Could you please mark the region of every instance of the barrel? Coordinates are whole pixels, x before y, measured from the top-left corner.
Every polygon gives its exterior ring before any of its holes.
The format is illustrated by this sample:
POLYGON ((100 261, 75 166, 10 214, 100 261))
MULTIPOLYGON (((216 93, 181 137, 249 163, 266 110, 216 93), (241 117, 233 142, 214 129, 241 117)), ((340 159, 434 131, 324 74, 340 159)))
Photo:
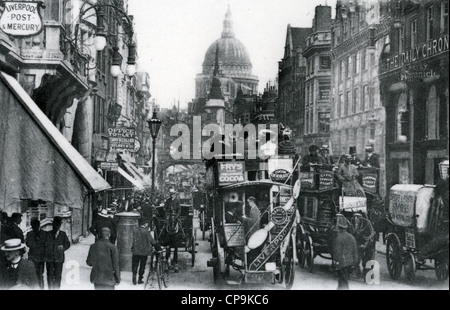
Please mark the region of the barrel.
POLYGON ((119 255, 120 270, 130 272, 132 271, 132 252, 131 250, 133 242, 133 229, 139 225, 140 214, 128 212, 123 212, 125 213, 115 214, 118 220, 117 229, 117 244, 119 255))

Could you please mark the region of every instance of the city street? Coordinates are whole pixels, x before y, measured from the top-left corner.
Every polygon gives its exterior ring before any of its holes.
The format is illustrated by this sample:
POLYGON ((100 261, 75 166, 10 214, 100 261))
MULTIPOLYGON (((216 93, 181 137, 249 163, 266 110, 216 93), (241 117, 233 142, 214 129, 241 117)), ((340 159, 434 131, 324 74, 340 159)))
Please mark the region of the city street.
MULTIPOLYGON (((212 268, 207 268, 207 262, 211 257, 210 247, 206 237, 206 241, 201 240, 201 231, 197 229, 197 239, 198 243, 195 266, 191 268, 191 254, 184 252, 179 252, 179 261, 180 273, 176 274, 171 271, 170 276, 170 284, 167 290, 260 290, 284 290, 281 285, 236 285, 223 283, 215 285, 213 281, 212 268)), ((380 285, 368 285, 359 279, 351 279, 350 289, 357 290, 449 290, 449 281, 440 282, 436 279, 434 271, 418 271, 416 280, 409 285, 404 278, 397 282, 392 280, 387 271, 385 255, 381 253, 386 247, 378 243, 377 248, 379 252, 375 257, 380 264, 381 274, 380 285)), ((66 260, 63 276, 62 290, 94 290, 93 286, 89 282, 90 269, 85 262, 90 245, 95 241, 92 235, 67 251, 66 260), (79 263, 80 276, 79 281, 71 282, 73 269, 70 269, 71 264, 79 263)), ((316 258, 316 268, 313 274, 295 265, 296 270, 293 290, 335 290, 337 286, 337 280, 329 269, 330 262, 321 258, 316 258)), ((144 285, 133 286, 131 282, 131 272, 122 272, 122 281, 116 290, 144 290, 144 285)), ((199 222, 195 218, 195 223, 199 222)))

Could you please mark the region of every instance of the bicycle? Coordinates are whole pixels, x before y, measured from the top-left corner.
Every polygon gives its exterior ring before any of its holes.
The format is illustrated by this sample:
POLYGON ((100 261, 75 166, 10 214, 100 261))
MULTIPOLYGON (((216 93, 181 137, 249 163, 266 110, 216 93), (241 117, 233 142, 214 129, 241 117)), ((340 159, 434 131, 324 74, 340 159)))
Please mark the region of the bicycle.
POLYGON ((160 291, 164 288, 168 288, 169 284, 169 265, 166 256, 166 250, 161 250, 156 252, 156 267, 150 266, 150 271, 147 278, 144 288, 146 290, 151 288, 156 287, 156 282, 160 291))

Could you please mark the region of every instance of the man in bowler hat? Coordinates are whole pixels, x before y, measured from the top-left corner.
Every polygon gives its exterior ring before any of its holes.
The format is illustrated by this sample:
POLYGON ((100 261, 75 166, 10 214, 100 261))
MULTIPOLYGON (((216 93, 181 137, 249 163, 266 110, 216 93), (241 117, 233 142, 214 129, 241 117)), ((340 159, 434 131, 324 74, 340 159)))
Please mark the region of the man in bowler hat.
POLYGON ((42 231, 40 227, 40 221, 35 217, 31 222, 32 231, 28 232, 26 238, 26 244, 29 248, 28 259, 33 262, 35 267, 38 280, 40 288, 44 290, 44 284, 43 277, 45 265, 44 261, 44 257, 46 232, 42 231))
POLYGON ((55 289, 60 289, 61 283, 63 265, 65 261, 65 256, 64 252, 70 248, 70 242, 65 232, 60 230, 62 225, 62 217, 55 217, 52 224, 53 230, 47 233, 47 237, 45 243, 45 258, 47 273, 47 278, 48 286, 50 290, 55 289))

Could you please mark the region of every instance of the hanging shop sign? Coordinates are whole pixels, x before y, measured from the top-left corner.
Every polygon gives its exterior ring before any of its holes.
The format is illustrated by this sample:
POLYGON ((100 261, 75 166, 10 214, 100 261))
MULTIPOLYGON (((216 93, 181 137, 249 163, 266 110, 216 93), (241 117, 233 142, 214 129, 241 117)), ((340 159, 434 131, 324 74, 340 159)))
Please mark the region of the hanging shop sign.
POLYGON ((4 7, 3 13, 0 18, 0 29, 8 35, 15 37, 25 37, 37 35, 43 30, 43 21, 41 15, 40 9, 46 7, 42 1, 38 2, 26 1, 7 1, 5 2, 0 2, 0 5, 4 7))
POLYGON ((124 151, 125 150, 131 152, 135 152, 136 132, 135 128, 117 127, 119 128, 109 128, 108 131, 110 147, 110 150, 124 151))
POLYGON ((106 162, 102 162, 100 163, 100 167, 102 170, 109 171, 118 171, 119 165, 118 163, 106 162))

